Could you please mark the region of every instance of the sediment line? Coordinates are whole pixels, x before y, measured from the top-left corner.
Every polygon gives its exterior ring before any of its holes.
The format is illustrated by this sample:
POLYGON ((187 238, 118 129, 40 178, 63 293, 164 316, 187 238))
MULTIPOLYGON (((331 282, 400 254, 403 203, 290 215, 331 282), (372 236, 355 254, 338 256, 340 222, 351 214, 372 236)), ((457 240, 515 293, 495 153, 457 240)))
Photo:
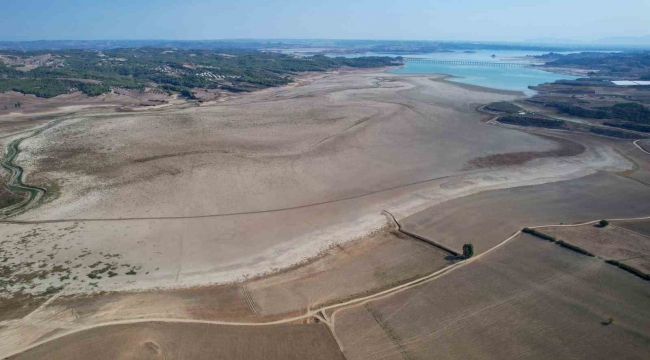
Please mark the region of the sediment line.
POLYGON ((453 177, 448 175, 400 185, 380 190, 368 192, 360 195, 303 205, 275 209, 254 211, 199 215, 191 216, 143 217, 107 218, 87 218, 65 219, 39 220, 0 220, 0 223, 15 224, 42 224, 53 223, 76 222, 90 222, 115 221, 159 220, 192 219, 249 215, 269 213, 300 209, 317 206, 352 200, 389 191, 453 177))

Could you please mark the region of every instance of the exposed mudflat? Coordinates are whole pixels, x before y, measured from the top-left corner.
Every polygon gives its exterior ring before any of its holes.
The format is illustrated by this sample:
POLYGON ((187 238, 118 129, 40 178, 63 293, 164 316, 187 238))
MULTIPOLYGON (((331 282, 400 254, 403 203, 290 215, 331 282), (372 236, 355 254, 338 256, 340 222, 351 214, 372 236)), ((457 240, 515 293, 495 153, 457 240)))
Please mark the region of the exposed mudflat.
POLYGON ((510 153, 543 154, 564 148, 559 141, 482 123, 477 104, 514 98, 518 95, 491 92, 485 89, 462 87, 428 76, 404 76, 374 72, 340 72, 305 81, 296 86, 264 90, 204 106, 123 113, 79 114, 24 142, 16 162, 25 169, 24 182, 56 189, 56 197, 14 219, 31 223, 2 225, 0 233, 6 240, 7 262, 16 266, 12 277, 27 273, 9 287, 12 292, 24 285, 29 293, 39 293, 65 286, 66 293, 188 286, 232 281, 279 270, 313 257, 335 245, 363 237, 387 224, 380 211, 389 210, 400 219, 446 200, 486 190, 571 179, 601 170, 626 170, 633 164, 610 148, 593 141, 579 142, 585 150, 561 153, 559 158, 527 156, 525 164, 496 163, 472 170, 471 160, 510 153))

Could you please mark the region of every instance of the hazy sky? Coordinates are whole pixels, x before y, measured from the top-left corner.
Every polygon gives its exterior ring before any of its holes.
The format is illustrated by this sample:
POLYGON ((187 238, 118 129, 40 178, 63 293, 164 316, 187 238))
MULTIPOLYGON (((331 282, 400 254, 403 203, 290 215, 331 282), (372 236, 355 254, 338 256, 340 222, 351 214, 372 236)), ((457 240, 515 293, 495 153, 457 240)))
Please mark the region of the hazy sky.
POLYGON ((490 0, 371 0, 266 0, 149 0, 0 0, 0 40, 72 39, 213 39, 236 38, 288 38, 482 40, 515 41, 536 38, 553 38, 589 40, 613 36, 631 36, 650 35, 650 0, 490 0))

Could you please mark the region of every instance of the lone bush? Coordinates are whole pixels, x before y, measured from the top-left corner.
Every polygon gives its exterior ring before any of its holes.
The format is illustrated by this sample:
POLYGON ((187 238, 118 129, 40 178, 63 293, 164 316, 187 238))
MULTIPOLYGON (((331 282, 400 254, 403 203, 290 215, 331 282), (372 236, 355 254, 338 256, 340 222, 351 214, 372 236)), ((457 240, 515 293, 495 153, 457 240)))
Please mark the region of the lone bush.
POLYGON ((604 219, 599 221, 599 225, 602 227, 605 227, 609 225, 609 221, 604 219))
POLYGON ((474 249, 472 244, 464 244, 463 247, 463 255, 466 259, 472 257, 474 253, 474 249))

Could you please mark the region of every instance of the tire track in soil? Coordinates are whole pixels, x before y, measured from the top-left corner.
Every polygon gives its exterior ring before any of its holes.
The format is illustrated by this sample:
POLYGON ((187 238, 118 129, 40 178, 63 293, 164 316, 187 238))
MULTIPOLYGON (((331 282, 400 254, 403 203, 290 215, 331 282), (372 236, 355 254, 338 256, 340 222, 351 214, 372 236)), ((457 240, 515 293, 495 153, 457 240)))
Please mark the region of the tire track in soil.
POLYGON ((452 177, 452 175, 444 176, 427 179, 406 184, 399 185, 383 189, 369 192, 358 195, 309 204, 301 205, 289 207, 265 210, 225 213, 187 216, 146 217, 103 218, 54 219, 50 220, 0 220, 0 223, 17 224, 42 224, 72 222, 91 222, 114 221, 160 220, 191 219, 250 215, 261 214, 278 212, 301 209, 351 200, 357 199, 389 191, 444 179, 452 177))
POLYGON ((245 284, 241 285, 242 292, 248 305, 250 309, 253 313, 255 317, 260 317, 261 315, 261 309, 253 299, 245 284))
POLYGON ((392 329, 386 322, 383 318, 381 314, 372 307, 370 303, 365 303, 364 307, 368 313, 370 313, 379 326, 389 338, 396 346, 402 356, 406 360, 413 360, 408 354, 406 350, 401 343, 398 337, 392 329))

